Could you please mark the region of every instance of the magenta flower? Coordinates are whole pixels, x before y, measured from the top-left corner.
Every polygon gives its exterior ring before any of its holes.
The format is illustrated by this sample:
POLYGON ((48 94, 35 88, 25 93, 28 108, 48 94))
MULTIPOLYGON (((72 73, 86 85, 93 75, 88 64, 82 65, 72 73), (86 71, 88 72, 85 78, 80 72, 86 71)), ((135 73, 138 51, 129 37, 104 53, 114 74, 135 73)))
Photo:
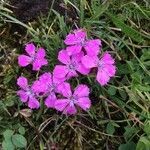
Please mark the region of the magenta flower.
POLYGON ((27 44, 25 48, 25 50, 29 56, 25 55, 20 55, 18 58, 18 64, 23 67, 28 66, 26 65, 32 64, 33 66, 33 70, 37 70, 36 71, 40 70, 40 69, 43 65, 47 65, 48 63, 46 59, 45 58, 45 50, 43 48, 39 48, 36 53, 36 48, 34 44, 32 43, 29 44, 27 44))
POLYGON ((17 79, 17 83, 21 89, 21 90, 18 91, 17 94, 20 98, 23 103, 27 102, 28 103, 28 107, 32 109, 38 109, 40 106, 39 102, 36 98, 34 93, 32 89, 33 88, 29 86, 28 83, 27 79, 24 77, 20 77, 17 79))
POLYGON ((82 29, 77 29, 79 30, 74 30, 73 33, 69 33, 66 37, 66 39, 64 41, 67 46, 68 44, 68 47, 66 49, 69 55, 71 55, 79 53, 82 49, 83 47, 87 53, 87 55, 91 56, 98 55, 99 52, 101 47, 101 40, 97 39, 89 40, 87 38, 86 32, 82 29))
POLYGON ((47 96, 47 98, 45 100, 45 105, 49 108, 54 108, 54 104, 56 100, 57 100, 56 95, 55 93, 59 93, 59 90, 60 92, 62 86, 64 85, 62 84, 66 84, 62 81, 57 79, 52 75, 50 74, 52 73, 47 72, 49 73, 44 73, 44 74, 40 76, 38 80, 34 82, 32 87, 34 92, 40 94, 38 93, 43 93, 43 96, 47 96))
POLYGON ((110 77, 111 77, 115 76, 116 68, 114 64, 114 60, 108 52, 105 52, 102 58, 99 60, 97 56, 91 57, 87 55, 82 58, 82 62, 86 68, 92 68, 97 67, 98 69, 97 77, 96 78, 99 83, 103 86, 103 85, 107 84, 110 79, 110 77))
POLYGON ((76 87, 74 91, 74 93, 72 93, 70 86, 70 84, 69 83, 64 85, 64 88, 62 88, 62 95, 66 98, 59 99, 55 102, 55 106, 56 110, 64 112, 62 113, 65 114, 70 114, 68 115, 76 114, 77 112, 77 110, 75 106, 78 106, 84 110, 85 110, 85 111, 89 109, 91 105, 91 102, 88 96, 89 96, 89 88, 85 85, 81 84, 76 87))
POLYGON ((75 55, 69 56, 66 50, 61 50, 58 55, 58 60, 64 64, 65 65, 56 65, 54 69, 54 76, 60 79, 70 79, 72 77, 76 77, 78 76, 77 72, 82 73, 80 74, 87 75, 89 73, 90 69, 85 68, 81 62, 81 60, 84 55, 84 53, 82 51, 79 53, 75 55))

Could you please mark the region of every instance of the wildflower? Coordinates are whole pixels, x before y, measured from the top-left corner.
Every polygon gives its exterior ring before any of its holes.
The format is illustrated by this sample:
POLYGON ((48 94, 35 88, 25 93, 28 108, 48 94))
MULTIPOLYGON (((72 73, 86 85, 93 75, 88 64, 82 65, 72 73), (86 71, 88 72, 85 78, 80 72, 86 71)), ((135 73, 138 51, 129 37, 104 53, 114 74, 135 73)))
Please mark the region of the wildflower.
POLYGON ((88 96, 89 96, 89 88, 85 85, 81 84, 76 87, 74 91, 74 93, 72 93, 71 88, 69 82, 67 85, 66 83, 63 89, 62 87, 62 95, 66 98, 59 99, 55 102, 55 106, 56 110, 61 111, 65 114, 70 114, 68 115, 76 114, 77 112, 77 110, 75 106, 79 106, 81 108, 86 111, 86 110, 90 108, 91 104, 91 102, 88 96))
POLYGON ((105 52, 102 58, 100 60, 97 56, 91 57, 87 55, 82 58, 82 61, 83 65, 87 68, 91 68, 96 67, 98 68, 97 76, 96 78, 99 83, 103 86, 103 85, 107 84, 110 79, 111 76, 112 78, 115 74, 116 70, 116 68, 114 64, 114 60, 108 52, 105 52))
POLYGON ((62 84, 66 84, 64 82, 55 78, 55 76, 54 76, 49 72, 42 74, 37 81, 34 82, 32 87, 35 93, 43 93, 44 96, 48 96, 47 97, 45 100, 45 105, 49 108, 54 108, 54 104, 57 99, 56 97, 56 93, 59 93, 60 89, 62 85, 62 84))
POLYGON ((83 47, 87 53, 87 55, 91 56, 98 55, 99 51, 101 47, 101 40, 97 39, 89 40, 87 38, 86 32, 82 29, 77 29, 79 30, 74 30, 73 33, 69 33, 64 41, 67 46, 68 44, 68 47, 66 49, 69 55, 71 55, 79 53, 82 49, 83 47))
POLYGON ((24 77, 19 77, 17 80, 17 82, 18 86, 22 89, 18 91, 17 94, 20 98, 22 102, 26 103, 25 102, 29 103, 28 104, 28 107, 32 109, 38 109, 40 105, 38 100, 37 100, 35 95, 32 89, 32 85, 31 88, 28 84, 28 82, 26 78, 24 77))
POLYGON ((84 54, 82 51, 79 53, 75 55, 69 56, 66 50, 61 50, 58 55, 58 60, 64 64, 65 65, 56 65, 54 69, 54 76, 60 79, 70 79, 72 77, 76 77, 78 76, 77 72, 82 73, 80 74, 87 75, 89 73, 90 69, 85 68, 81 62, 81 58, 85 55, 84 54))
POLYGON ((45 58, 45 50, 43 48, 39 48, 36 53, 36 48, 34 44, 32 43, 29 44, 27 44, 25 48, 25 50, 29 56, 25 55, 20 55, 18 58, 18 64, 23 67, 28 66, 26 65, 32 64, 33 66, 33 70, 37 70, 36 71, 40 70, 40 69, 43 65, 47 65, 48 63, 46 59, 45 58))

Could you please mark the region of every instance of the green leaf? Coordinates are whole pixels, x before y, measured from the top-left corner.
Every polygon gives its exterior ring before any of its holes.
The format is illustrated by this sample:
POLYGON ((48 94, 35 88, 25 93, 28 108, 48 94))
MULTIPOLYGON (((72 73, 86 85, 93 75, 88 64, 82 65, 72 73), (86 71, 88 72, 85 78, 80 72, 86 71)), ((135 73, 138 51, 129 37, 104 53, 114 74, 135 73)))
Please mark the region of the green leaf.
POLYGON ((4 137, 6 141, 11 139, 12 136, 14 132, 13 130, 6 130, 3 134, 4 137))
POLYGON ((150 60, 150 56, 149 58, 150 54, 150 48, 146 49, 143 49, 142 51, 143 53, 140 59, 140 60, 144 62, 144 61, 149 60, 150 60))
POLYGON ((109 87, 108 90, 108 94, 113 95, 117 94, 116 93, 116 91, 117 89, 113 87, 109 87))
POLYGON ((134 127, 128 126, 124 128, 126 129, 124 130, 126 130, 124 134, 125 139, 128 141, 133 135, 134 133, 135 135, 135 131, 136 133, 138 129, 134 127))
POLYGON ((150 136, 150 121, 145 124, 144 125, 144 130, 148 136, 149 134, 150 136))
POLYGON ((111 121, 112 125, 115 127, 120 127, 118 124, 113 121, 111 121))
POLYGON ((118 63, 117 66, 117 73, 120 75, 125 74, 129 74, 130 72, 128 65, 129 64, 124 64, 118 63))
POLYGON ((16 100, 16 95, 12 96, 14 95, 9 95, 9 97, 8 95, 4 101, 5 106, 11 107, 12 106, 13 106, 16 100))
POLYGON ((53 10, 52 10, 55 14, 57 17, 59 21, 59 26, 64 36, 67 34, 66 29, 66 25, 64 19, 64 17, 60 15, 57 11, 53 10))
POLYGON ((107 125, 106 130, 107 133, 113 135, 114 131, 115 133, 115 127, 114 126, 110 121, 107 125))
POLYGON ((4 141, 3 140, 2 145, 3 150, 14 150, 15 148, 11 140, 6 140, 8 141, 4 141))
POLYGON ((98 18, 105 12, 106 12, 106 11, 111 3, 110 1, 106 1, 106 2, 100 5, 99 6, 94 8, 95 10, 95 12, 90 19, 92 21, 93 21, 98 18))
POLYGON ((150 143, 149 139, 146 138, 148 137, 141 137, 137 145, 136 150, 150 150, 150 143))
POLYGON ((142 43, 144 40, 142 37, 142 34, 136 30, 130 27, 123 22, 119 17, 114 14, 107 13, 108 15, 116 26, 117 27, 121 29, 121 31, 134 40, 134 41, 142 43))
POLYGON ((23 148, 26 147, 27 143, 27 142, 24 136, 23 136, 19 134, 16 134, 12 136, 12 140, 14 145, 19 148, 23 148))
POLYGON ((143 85, 140 84, 136 85, 136 88, 142 92, 150 92, 150 86, 148 85, 143 85))
POLYGON ((125 92, 123 89, 119 89, 119 91, 118 89, 119 93, 123 100, 126 100, 127 96, 126 90, 125 92))
POLYGON ((135 68, 135 64, 131 61, 126 61, 128 65, 128 67, 130 71, 130 73, 134 72, 135 68))
POLYGON ((120 145, 118 150, 135 150, 136 148, 136 144, 133 142, 128 142, 130 143, 122 144, 120 145))
POLYGON ((20 134, 24 135, 25 133, 25 128, 21 126, 21 128, 20 126, 18 130, 20 134))
POLYGON ((6 75, 3 82, 5 85, 8 83, 12 80, 14 76, 11 74, 6 74, 6 75))

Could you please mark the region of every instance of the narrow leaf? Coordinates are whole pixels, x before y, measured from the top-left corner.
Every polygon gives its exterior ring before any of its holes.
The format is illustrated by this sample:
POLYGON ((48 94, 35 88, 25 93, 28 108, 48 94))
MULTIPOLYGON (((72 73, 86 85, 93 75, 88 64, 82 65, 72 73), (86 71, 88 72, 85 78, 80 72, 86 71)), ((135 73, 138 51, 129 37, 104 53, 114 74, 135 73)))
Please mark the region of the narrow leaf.
POLYGON ((135 41, 138 42, 142 42, 145 40, 142 38, 142 34, 136 30, 132 28, 127 25, 119 18, 115 15, 113 14, 107 13, 110 18, 116 26, 116 27, 122 29, 120 30, 135 41))

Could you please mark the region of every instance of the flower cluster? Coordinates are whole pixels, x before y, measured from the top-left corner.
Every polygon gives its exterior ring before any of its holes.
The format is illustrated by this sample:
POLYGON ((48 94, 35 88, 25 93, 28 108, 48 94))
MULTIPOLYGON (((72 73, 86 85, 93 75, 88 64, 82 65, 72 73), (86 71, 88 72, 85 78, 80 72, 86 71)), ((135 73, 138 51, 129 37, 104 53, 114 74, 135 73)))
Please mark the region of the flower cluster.
MULTIPOLYGON (((67 35, 64 43, 67 45, 66 48, 59 51, 58 58, 60 64, 55 66, 52 73, 47 72, 39 76, 37 80, 32 83, 32 85, 29 85, 27 79, 22 76, 17 79, 17 84, 21 89, 16 93, 20 98, 22 102, 27 103, 28 107, 32 109, 38 109, 40 106, 39 99, 44 99, 45 105, 49 108, 54 108, 62 113, 71 115, 77 112, 78 107, 86 111, 90 108, 91 104, 91 100, 89 99, 89 95, 90 91, 87 85, 80 84, 72 91, 70 83, 67 81, 73 77, 78 77, 80 73, 83 75, 87 75, 91 72, 93 67, 97 69, 96 81, 97 80, 101 86, 105 85, 109 82, 110 78, 114 76, 116 71, 115 62, 114 60, 108 52, 106 52, 99 58, 101 47, 101 39, 88 39, 85 30, 81 29, 77 29, 67 35)), ((49 64, 45 57, 45 50, 42 48, 36 48, 34 44, 31 43, 26 45, 25 50, 28 55, 20 55, 18 58, 18 64, 23 67, 28 66, 26 65, 32 64, 32 69, 36 71, 40 70, 41 66, 49 64)))

